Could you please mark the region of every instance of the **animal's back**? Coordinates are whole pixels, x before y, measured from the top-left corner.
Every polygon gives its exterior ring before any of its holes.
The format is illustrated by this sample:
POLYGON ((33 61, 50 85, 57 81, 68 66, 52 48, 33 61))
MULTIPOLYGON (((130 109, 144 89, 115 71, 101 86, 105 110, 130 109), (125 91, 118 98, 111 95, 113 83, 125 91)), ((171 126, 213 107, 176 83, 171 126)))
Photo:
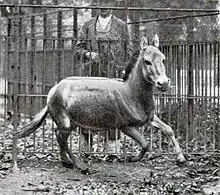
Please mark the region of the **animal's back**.
POLYGON ((123 81, 122 80, 116 79, 101 78, 91 77, 69 77, 60 82, 56 86, 52 88, 48 95, 48 103, 50 108, 54 108, 58 109, 60 108, 64 108, 71 118, 77 124, 85 127, 97 129, 106 129, 115 128, 115 122, 117 117, 120 117, 116 113, 118 112, 118 108, 117 103, 115 99, 115 94, 119 93, 121 94, 127 91, 123 81))
POLYGON ((123 80, 121 79, 114 78, 96 77, 78 77, 74 76, 72 77, 68 77, 60 82, 59 85, 61 87, 70 86, 72 90, 109 90, 107 91, 113 90, 117 90, 123 86, 124 84, 123 80))

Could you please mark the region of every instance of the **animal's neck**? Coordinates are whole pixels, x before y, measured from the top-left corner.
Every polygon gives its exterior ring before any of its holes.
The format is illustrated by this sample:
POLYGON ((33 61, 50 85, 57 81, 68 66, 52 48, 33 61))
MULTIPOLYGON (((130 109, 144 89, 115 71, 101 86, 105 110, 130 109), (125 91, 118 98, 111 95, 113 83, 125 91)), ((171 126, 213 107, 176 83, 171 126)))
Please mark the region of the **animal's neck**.
POLYGON ((149 99, 153 99, 153 84, 147 81, 146 80, 143 75, 142 70, 142 60, 141 55, 140 55, 134 68, 133 68, 127 81, 128 85, 132 90, 132 92, 133 96, 137 96, 139 99, 143 99, 143 101, 148 101, 149 99))

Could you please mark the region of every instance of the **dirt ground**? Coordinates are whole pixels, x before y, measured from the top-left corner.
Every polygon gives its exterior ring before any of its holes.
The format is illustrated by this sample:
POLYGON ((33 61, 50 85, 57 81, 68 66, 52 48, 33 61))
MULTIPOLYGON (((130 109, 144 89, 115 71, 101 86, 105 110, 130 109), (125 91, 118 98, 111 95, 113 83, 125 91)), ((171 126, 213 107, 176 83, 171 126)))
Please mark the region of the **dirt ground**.
POLYGON ((110 162, 104 161, 103 158, 95 157, 88 161, 89 166, 98 171, 90 175, 84 175, 73 169, 65 169, 57 158, 46 157, 41 159, 34 157, 27 158, 19 161, 19 166, 20 170, 18 173, 12 172, 12 165, 10 161, 3 164, 1 164, 0 173, 0 195, 38 195, 45 194, 50 195, 54 194, 73 195, 119 195, 123 194, 132 195, 141 194, 139 195, 176 194, 211 194, 210 187, 212 186, 216 186, 220 179, 219 162, 219 154, 214 155, 199 156, 187 156, 188 160, 186 164, 180 165, 177 164, 174 156, 156 156, 152 159, 144 159, 143 161, 135 163, 110 162))
MULTIPOLYGON (((112 160, 100 155, 92 155, 88 157, 83 157, 84 161, 96 172, 90 175, 84 175, 77 170, 64 168, 59 160, 59 156, 45 149, 50 148, 51 140, 50 134, 46 132, 44 136, 44 145, 46 154, 39 154, 35 153, 23 155, 22 153, 24 145, 21 140, 18 144, 19 151, 18 162, 19 172, 12 172, 13 168, 11 152, 12 140, 12 128, 9 124, 6 130, 2 127, 0 134, 0 195, 91 195, 172 195, 176 194, 185 195, 207 195, 220 193, 220 153, 210 153, 199 155, 185 155, 188 161, 184 164, 177 164, 175 155, 153 155, 149 158, 144 158, 141 162, 133 163, 126 163, 116 160, 112 160), (3 152, 5 148, 9 150, 9 154, 3 152)), ((36 150, 41 151, 42 141, 37 137, 42 138, 41 131, 37 131, 35 142, 36 150)), ((26 139, 27 151, 29 146, 33 147, 33 137, 26 139)), ((50 129, 52 125, 48 124, 45 128, 50 129)), ((53 147, 55 152, 57 147, 53 147)), ((25 125, 20 123, 21 126, 25 125)))

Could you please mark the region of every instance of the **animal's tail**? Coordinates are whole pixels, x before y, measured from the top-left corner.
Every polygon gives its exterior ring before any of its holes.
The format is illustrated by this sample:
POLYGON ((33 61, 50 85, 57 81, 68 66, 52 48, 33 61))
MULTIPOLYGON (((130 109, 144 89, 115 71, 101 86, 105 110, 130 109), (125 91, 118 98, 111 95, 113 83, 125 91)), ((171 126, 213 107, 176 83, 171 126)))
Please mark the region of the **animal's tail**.
POLYGON ((16 133, 16 137, 19 138, 27 137, 29 135, 38 129, 46 117, 48 112, 48 107, 46 106, 36 115, 35 115, 34 119, 29 123, 22 128, 16 133))

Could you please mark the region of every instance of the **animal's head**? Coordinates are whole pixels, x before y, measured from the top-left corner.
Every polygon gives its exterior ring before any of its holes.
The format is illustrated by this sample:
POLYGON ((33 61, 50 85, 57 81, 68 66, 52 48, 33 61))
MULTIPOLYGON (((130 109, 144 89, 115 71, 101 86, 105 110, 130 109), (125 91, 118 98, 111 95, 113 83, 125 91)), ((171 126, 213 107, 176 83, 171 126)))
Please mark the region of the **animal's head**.
POLYGON ((169 89, 170 88, 171 80, 167 77, 164 63, 165 57, 163 53, 158 49, 159 43, 159 39, 157 35, 155 35, 152 45, 150 45, 149 46, 147 37, 145 36, 142 38, 140 46, 141 46, 141 56, 143 64, 142 68, 142 72, 146 81, 152 83, 161 91, 165 91, 169 89))

